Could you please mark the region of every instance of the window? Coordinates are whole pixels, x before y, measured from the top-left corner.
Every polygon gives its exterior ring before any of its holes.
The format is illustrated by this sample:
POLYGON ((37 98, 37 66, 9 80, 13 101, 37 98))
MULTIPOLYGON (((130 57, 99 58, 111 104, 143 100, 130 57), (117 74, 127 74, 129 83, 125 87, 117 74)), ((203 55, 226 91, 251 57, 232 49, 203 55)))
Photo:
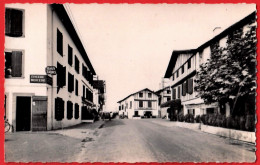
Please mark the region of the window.
POLYGON ((61 88, 66 85, 66 67, 63 67, 58 61, 57 63, 57 85, 60 89, 61 88))
POLYGON ((142 98, 143 97, 143 93, 139 93, 139 97, 142 98))
POLYGON ((181 68, 182 74, 184 73, 184 66, 183 64, 181 68))
POLYGON ((191 68, 191 58, 190 58, 187 63, 188 63, 188 69, 191 68))
POLYGON ((119 106, 119 112, 121 110, 121 106, 119 106))
POLYGON ((81 97, 86 98, 85 95, 85 85, 83 85, 83 96, 81 97))
POLYGON ((73 50, 68 44, 68 63, 71 67, 73 63, 73 50))
POLYGON ((76 120, 77 119, 79 118, 79 106, 76 102, 75 107, 75 116, 74 114, 76 120))
POLYGON ((167 97, 167 101, 170 101, 172 99, 169 97, 167 97))
POLYGON ((178 100, 180 97, 180 86, 178 86, 178 100))
POLYGON ((151 108, 152 106, 152 102, 150 101, 148 101, 148 107, 151 108))
POLYGON ((13 51, 11 52, 5 52, 5 76, 6 78, 15 77, 22 77, 23 64, 22 55, 22 51, 13 51))
POLYGON ((79 61, 76 55, 75 56, 75 69, 78 74, 79 72, 79 61))
POLYGON ((139 117, 139 115, 138 111, 135 111, 134 114, 135 117, 139 117))
POLYGON ((167 94, 170 94, 171 92, 171 90, 167 90, 167 94))
POLYGON ((139 107, 143 107, 143 101, 139 101, 139 107))
POLYGON ((57 51, 62 57, 63 55, 63 35, 59 30, 58 28, 57 31, 57 51))
POLYGON ((12 9, 5 9, 5 35, 13 37, 19 37, 23 36, 23 12, 22 10, 12 9))
POLYGON ((71 101, 67 101, 67 119, 69 120, 73 118, 73 103, 71 101))
POLYGON ((172 77, 173 82, 175 78, 175 74, 173 72, 172 77))
POLYGON ((132 101, 130 101, 130 109, 132 109, 132 101))
POLYGON ((148 98, 151 98, 152 96, 152 94, 150 93, 148 93, 148 98))
POLYGON ((176 89, 175 88, 173 89, 172 98, 175 99, 176 99, 176 89))
POLYGON ((64 117, 64 102, 62 98, 57 97, 56 99, 55 97, 55 118, 57 121, 61 121, 64 117))
POLYGON ((191 78, 192 79, 188 79, 187 84, 187 89, 188 87, 187 92, 187 93, 192 94, 193 92, 193 79, 191 78))
POLYGON ((195 110, 193 109, 188 109, 188 114, 195 115, 195 110))
POLYGON ((177 70, 176 73, 176 78, 180 77, 179 76, 179 70, 177 70))
POLYGON ((69 92, 73 92, 74 90, 74 75, 73 75, 68 72, 68 90, 69 92))
POLYGON ((122 105, 122 111, 124 109, 124 105, 122 105))
POLYGON ((75 95, 78 96, 78 80, 75 79, 75 95))

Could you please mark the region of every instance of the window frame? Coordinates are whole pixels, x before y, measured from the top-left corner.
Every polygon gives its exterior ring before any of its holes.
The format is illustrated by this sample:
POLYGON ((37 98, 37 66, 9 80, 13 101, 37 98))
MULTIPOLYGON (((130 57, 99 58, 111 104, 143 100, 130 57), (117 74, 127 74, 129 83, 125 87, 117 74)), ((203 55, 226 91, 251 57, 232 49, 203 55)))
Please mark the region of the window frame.
MULTIPOLYGON (((25 60, 25 56, 24 58, 25 54, 25 51, 24 50, 14 49, 16 50, 12 49, 6 49, 5 48, 4 53, 11 53, 11 57, 13 54, 13 52, 20 52, 21 54, 21 76, 17 77, 13 77, 11 74, 11 77, 5 77, 7 79, 24 79, 25 77, 24 72, 25 60)), ((4 72, 6 72, 6 69, 4 69, 4 72)), ((6 54, 4 58, 5 58, 6 61, 6 54)), ((11 66, 12 64, 12 63, 11 61, 11 66)), ((12 61, 12 59, 10 60, 12 61)), ((4 75, 6 76, 6 74, 4 75)))
POLYGON ((7 29, 6 25, 6 21, 5 22, 5 26, 4 24, 5 28, 5 36, 12 37, 20 38, 24 38, 25 36, 25 10, 23 9, 13 8, 9 7, 5 7, 5 21, 6 19, 7 21, 6 15, 7 17, 6 10, 14 10, 21 11, 22 13, 22 21, 21 21, 22 23, 21 28, 22 28, 21 32, 22 30, 22 35, 18 36, 13 36, 12 34, 10 35, 11 34, 6 34, 6 29, 7 29))

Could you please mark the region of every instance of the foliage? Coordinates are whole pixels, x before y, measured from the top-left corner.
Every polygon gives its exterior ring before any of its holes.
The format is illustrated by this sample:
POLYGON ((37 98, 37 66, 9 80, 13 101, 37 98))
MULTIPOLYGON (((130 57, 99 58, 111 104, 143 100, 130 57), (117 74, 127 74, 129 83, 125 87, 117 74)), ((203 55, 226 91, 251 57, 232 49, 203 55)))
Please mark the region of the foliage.
POLYGON ((232 34, 228 38, 226 47, 221 47, 217 44, 213 44, 211 48, 211 58, 205 63, 200 66, 200 71, 197 73, 195 83, 196 81, 195 88, 201 98, 208 104, 215 102, 219 102, 220 104, 228 102, 233 102, 235 107, 238 96, 239 97, 242 97, 251 95, 255 95, 256 85, 256 26, 253 24, 247 27, 247 32, 243 33, 242 29, 237 30, 232 34))
POLYGON ((195 118, 196 123, 200 123, 201 122, 201 118, 200 115, 197 115, 195 118))
POLYGON ((184 117, 185 122, 192 123, 194 123, 194 115, 190 114, 186 114, 184 117))

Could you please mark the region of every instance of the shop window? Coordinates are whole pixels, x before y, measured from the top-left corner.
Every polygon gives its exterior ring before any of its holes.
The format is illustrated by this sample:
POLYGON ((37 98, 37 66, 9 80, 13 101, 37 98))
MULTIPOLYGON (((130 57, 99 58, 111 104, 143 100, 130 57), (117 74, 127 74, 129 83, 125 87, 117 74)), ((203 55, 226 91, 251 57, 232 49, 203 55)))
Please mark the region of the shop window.
POLYGON ((79 106, 76 102, 75 107, 75 111, 74 114, 75 112, 74 116, 76 120, 77 119, 79 118, 79 106))
POLYGON ((59 30, 58 28, 57 31, 57 51, 62 57, 63 55, 63 35, 59 30))
POLYGON ((75 69, 78 74, 79 72, 79 61, 76 55, 75 56, 75 69))
POLYGON ((23 36, 23 15, 24 11, 15 9, 11 9, 7 8, 6 10, 5 8, 5 35, 13 37, 19 37, 23 36))
POLYGON ((57 85, 60 89, 61 88, 66 85, 66 67, 63 67, 58 61, 57 63, 57 85))
POLYGON ((55 118, 57 121, 61 121, 64 117, 64 102, 62 98, 57 97, 56 99, 55 97, 55 118))
POLYGON ((5 78, 18 77, 22 77, 23 73, 22 72, 23 64, 22 51, 13 51, 11 52, 5 52, 5 78))
POLYGON ((148 93, 148 98, 152 98, 152 93, 148 93))
POLYGON ((71 67, 73 63, 73 51, 72 46, 71 48, 68 44, 68 63, 71 67))
POLYGON ((70 93, 74 91, 74 75, 73 75, 68 72, 68 90, 70 93))
POLYGON ((78 80, 75 79, 75 95, 78 96, 78 80))
POLYGON ((139 93, 139 97, 142 98, 143 97, 143 93, 139 93))
POLYGON ((143 107, 143 101, 139 101, 139 107, 143 107))
POLYGON ((71 101, 67 101, 67 119, 70 120, 73 118, 73 103, 71 101))
POLYGON ((148 107, 151 108, 152 106, 152 102, 150 101, 148 101, 148 107))

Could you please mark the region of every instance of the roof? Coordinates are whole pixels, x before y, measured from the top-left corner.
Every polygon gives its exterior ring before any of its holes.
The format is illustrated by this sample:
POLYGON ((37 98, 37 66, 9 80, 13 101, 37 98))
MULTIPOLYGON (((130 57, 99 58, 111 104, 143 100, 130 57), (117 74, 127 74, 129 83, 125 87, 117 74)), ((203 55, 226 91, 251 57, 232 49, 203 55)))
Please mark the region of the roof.
POLYGON ((170 88, 170 86, 166 86, 168 87, 165 87, 156 91, 155 93, 159 94, 161 92, 168 88, 170 88))
POLYGON ((80 39, 72 22, 70 18, 63 5, 61 4, 51 4, 51 6, 57 14, 72 39, 80 53, 83 59, 86 63, 93 75, 96 75, 96 73, 90 61, 83 45, 80 39))
POLYGON ((153 91, 149 90, 151 89, 146 88, 144 89, 143 89, 137 92, 133 93, 129 95, 123 99, 117 102, 118 103, 119 103, 125 100, 131 96, 136 94, 142 91, 146 91, 147 90, 156 95, 159 96, 158 94, 153 91))
POLYGON ((256 11, 253 12, 241 20, 236 23, 232 25, 228 28, 222 32, 200 46, 196 49, 192 49, 176 51, 173 51, 172 55, 167 68, 164 78, 168 78, 171 77, 173 69, 175 65, 177 58, 180 54, 184 54, 195 53, 201 51, 207 47, 223 38, 229 34, 235 29, 239 29, 238 28, 250 23, 251 21, 256 19, 256 11))
POLYGON ((172 71, 176 63, 177 59, 177 57, 181 54, 191 54, 196 52, 196 49, 191 49, 187 50, 181 50, 175 51, 175 49, 172 53, 172 55, 167 68, 164 78, 170 78, 172 74, 172 71))

